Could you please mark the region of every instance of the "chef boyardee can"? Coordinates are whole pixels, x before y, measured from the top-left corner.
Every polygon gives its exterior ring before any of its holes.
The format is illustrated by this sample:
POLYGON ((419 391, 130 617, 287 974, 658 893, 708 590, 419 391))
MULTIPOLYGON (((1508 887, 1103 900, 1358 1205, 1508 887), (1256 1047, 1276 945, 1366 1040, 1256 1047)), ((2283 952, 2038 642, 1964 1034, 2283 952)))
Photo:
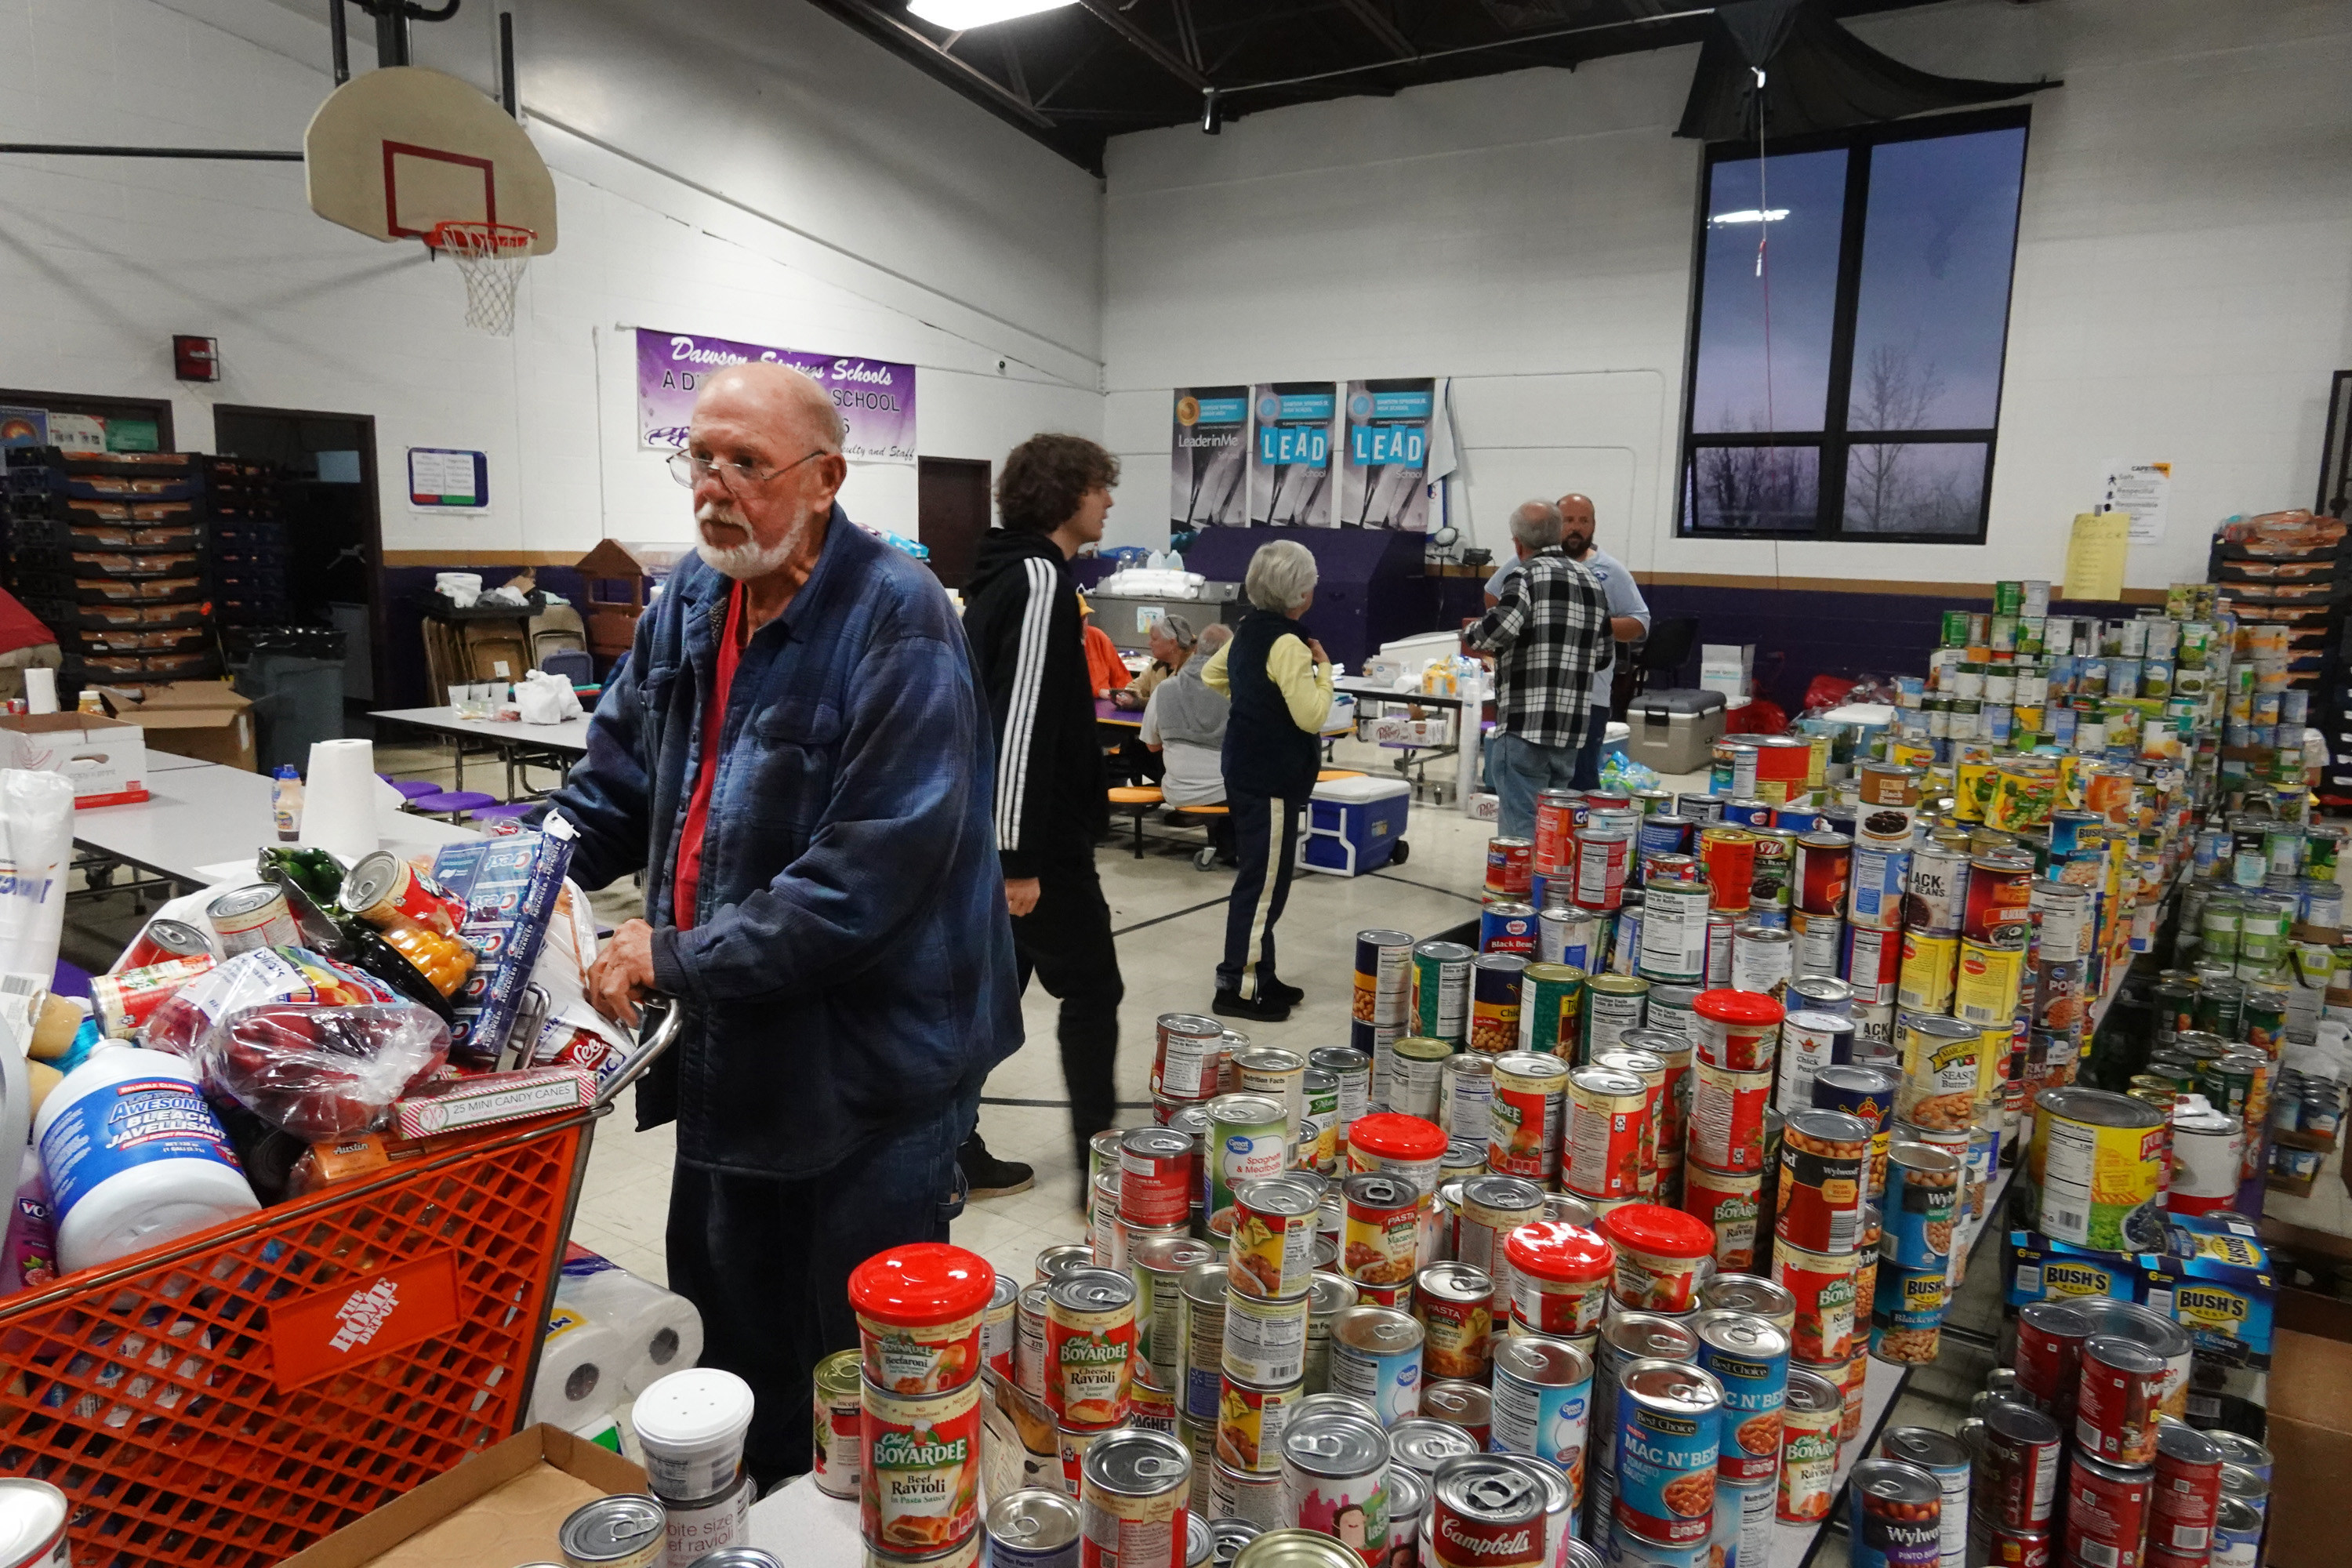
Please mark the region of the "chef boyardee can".
POLYGON ((1640 1539, 1676 1545, 1706 1540, 1711 1531, 1718 1450, 1717 1431, 1724 1404, 1722 1386, 1713 1375, 1695 1366, 1662 1359, 1644 1359, 1624 1366, 1618 1379, 1615 1522, 1640 1539))
POLYGON ((1466 1040, 1471 975, 1475 954, 1465 945, 1431 939, 1415 944, 1412 950, 1412 1002, 1409 1023, 1413 1033, 1461 1044, 1466 1040))
POLYGON ((1789 1336, 1769 1320, 1748 1313, 1705 1310, 1691 1323, 1699 1342, 1699 1365, 1717 1379, 1723 1395, 1718 1467, 1722 1479, 1742 1486, 1770 1481, 1779 1472, 1781 1441, 1781 1417, 1789 1371, 1789 1336))
POLYGON ((1122 1564, 1177 1563, 1186 1552, 1192 1458, 1181 1441, 1166 1434, 1139 1428, 1109 1433, 1089 1447, 1082 1462, 1079 1496, 1083 1568, 1117 1568, 1122 1564))
POLYGON ((1492 1170, 1548 1185, 1556 1181, 1560 1168, 1563 1131, 1568 1124, 1567 1096, 1571 1068, 1562 1057, 1528 1052, 1514 1052, 1494 1058, 1488 1163, 1492 1170))
POLYGON ((1497 1451, 1531 1455, 1550 1461, 1567 1473, 1573 1493, 1580 1500, 1585 1472, 1593 1374, 1592 1362, 1583 1350, 1567 1342, 1515 1334, 1496 1339, 1493 1354, 1491 1447, 1497 1451))
POLYGON ((1889 1458, 1864 1458, 1854 1466, 1850 1478, 1851 1512, 1849 1541, 1853 1568, 1937 1568, 1942 1554, 1942 1489, 1936 1477, 1915 1464, 1889 1458))
POLYGON ((1815 1524, 1828 1518, 1836 1488, 1843 1395, 1840 1384, 1808 1366, 1793 1366, 1790 1371, 1782 1416, 1782 1459, 1779 1489, 1778 1517, 1786 1523, 1815 1524))

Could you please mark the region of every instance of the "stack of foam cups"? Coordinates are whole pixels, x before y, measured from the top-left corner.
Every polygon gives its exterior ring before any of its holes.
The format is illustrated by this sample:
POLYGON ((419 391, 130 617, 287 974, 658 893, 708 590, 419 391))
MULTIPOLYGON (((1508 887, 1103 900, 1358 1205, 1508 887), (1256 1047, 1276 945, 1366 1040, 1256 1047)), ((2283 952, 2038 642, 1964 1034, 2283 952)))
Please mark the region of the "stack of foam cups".
MULTIPOLYGON (((744 1443, 753 1411, 753 1392, 740 1377, 717 1369, 692 1369, 654 1381, 637 1398, 631 1415, 651 1489, 667 1512, 667 1560, 680 1563, 709 1551, 749 1542, 749 1508, 755 1489, 744 1464, 744 1443)), ((974 1428, 971 1460, 976 1474, 978 1443, 974 1428)), ((963 1525, 966 1535, 977 1524, 976 1515, 963 1525)))

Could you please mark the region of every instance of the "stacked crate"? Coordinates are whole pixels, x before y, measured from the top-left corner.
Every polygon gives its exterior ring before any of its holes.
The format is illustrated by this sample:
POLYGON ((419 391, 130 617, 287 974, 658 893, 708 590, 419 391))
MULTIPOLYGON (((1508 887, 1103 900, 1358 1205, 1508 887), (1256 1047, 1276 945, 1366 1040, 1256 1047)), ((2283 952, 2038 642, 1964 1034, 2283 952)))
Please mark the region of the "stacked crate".
MULTIPOLYGON (((2276 715, 2258 711, 2253 720, 2257 729, 2266 721, 2278 724, 2277 744, 2288 744, 2287 735, 2307 724, 2323 733, 2331 759, 2322 776, 2321 795, 2337 799, 2352 795, 2352 656, 2345 647, 2346 605, 2352 596, 2352 536, 2342 521, 2299 510, 2230 520, 2216 530, 2209 572, 2221 606, 2235 615, 2242 626, 2283 628, 2286 636, 2289 681, 2276 715)), ((2224 737, 2231 748, 2263 743, 2260 733, 2224 737)))
POLYGON ((60 675, 68 689, 88 683, 127 684, 199 678, 219 673, 210 615, 202 478, 197 455, 180 453, 65 453, 50 447, 12 450, 7 469, 8 585, 26 607, 57 634, 65 660, 60 675))
POLYGON ((280 474, 276 465, 224 456, 203 458, 218 616, 224 627, 284 625, 295 619, 289 587, 289 549, 278 501, 280 474))

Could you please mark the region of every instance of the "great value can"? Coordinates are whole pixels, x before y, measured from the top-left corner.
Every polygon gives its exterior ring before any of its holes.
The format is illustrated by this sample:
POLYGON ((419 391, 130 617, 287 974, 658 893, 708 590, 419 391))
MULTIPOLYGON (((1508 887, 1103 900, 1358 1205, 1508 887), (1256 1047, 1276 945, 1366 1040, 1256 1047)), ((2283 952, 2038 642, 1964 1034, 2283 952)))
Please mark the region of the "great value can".
POLYGON ((1661 1359, 1644 1359, 1627 1364, 1619 1374, 1616 1396, 1616 1525, 1640 1538, 1671 1545, 1705 1541, 1711 1531, 1723 1389, 1715 1377, 1696 1366, 1661 1359))
POLYGON ((2211 1568, 2255 1568, 2261 1561, 2261 1547, 2266 1521, 2262 1512, 2240 1500, 2224 1496, 2218 1510, 2210 1562, 2211 1568))
POLYGON ((1560 1169, 1562 1129, 1568 1122, 1568 1096, 1571 1068, 1565 1057, 1530 1052, 1511 1052, 1494 1058, 1488 1163, 1494 1171, 1548 1184, 1557 1180, 1560 1169))
POLYGON ((1580 1500, 1584 1479, 1593 1373, 1591 1359, 1578 1346, 1559 1340, 1514 1334, 1497 1339, 1493 1358, 1491 1443, 1495 1450, 1535 1456, 1556 1464, 1567 1474, 1573 1495, 1580 1500))
POLYGON ((1360 1306, 1341 1310, 1331 1320, 1329 1380, 1331 1392, 1351 1395, 1370 1405, 1384 1427, 1418 1414, 1423 1378, 1423 1330, 1415 1319, 1392 1308, 1360 1306))
POLYGON ((1192 1458, 1181 1442, 1161 1432, 1131 1429, 1110 1433, 1090 1446, 1080 1466, 1081 1568, 1184 1568, 1189 1554, 1188 1504, 1192 1458))
POLYGON ((1370 1420, 1339 1412, 1302 1413, 1284 1432, 1281 1455, 1282 1514, 1291 1526, 1333 1537, 1354 1549, 1367 1564, 1386 1563, 1391 1531, 1389 1500, 1390 1447, 1381 1428, 1370 1420))
POLYGON ((1567 1094, 1566 1140, 1559 1164, 1568 1189, 1591 1198, 1623 1198, 1638 1194, 1642 1183, 1642 1150, 1650 1124, 1649 1092, 1643 1079, 1632 1073, 1603 1067, 1587 1067, 1570 1074, 1567 1094))
POLYGON ((1471 973, 1475 955, 1466 945, 1433 939, 1416 943, 1412 950, 1413 981, 1412 1011, 1407 1020, 1413 1033, 1461 1044, 1466 1040, 1471 973))
POLYGON ((1210 1134, 1202 1150, 1204 1210, 1211 1220, 1233 1206, 1235 1184, 1281 1174, 1289 1165, 1290 1123, 1283 1103, 1265 1096, 1235 1093, 1216 1096, 1204 1108, 1210 1122, 1210 1134))
POLYGON ((1783 1521, 1798 1524, 1818 1523, 1828 1517, 1835 1495, 1843 1398, 1841 1384, 1809 1366, 1791 1366, 1782 1414, 1782 1447, 1777 1516, 1783 1521))
POLYGON ((1780 1470, 1782 1413, 1790 1370, 1788 1336, 1769 1320, 1740 1312, 1702 1311, 1691 1325, 1699 1341, 1698 1364, 1717 1381, 1723 1394, 1718 1468, 1723 1479, 1741 1486, 1771 1481, 1780 1470))

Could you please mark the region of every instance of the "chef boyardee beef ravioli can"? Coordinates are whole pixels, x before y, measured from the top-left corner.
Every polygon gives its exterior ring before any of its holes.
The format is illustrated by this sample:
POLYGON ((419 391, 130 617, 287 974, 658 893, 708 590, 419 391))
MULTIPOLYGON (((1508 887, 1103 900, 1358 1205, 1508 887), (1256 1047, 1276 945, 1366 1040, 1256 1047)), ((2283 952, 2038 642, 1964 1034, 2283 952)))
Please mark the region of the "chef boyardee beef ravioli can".
POLYGON ((1622 1369, 1616 1400, 1617 1448, 1615 1521, 1619 1527, 1642 1539, 1673 1545, 1706 1541, 1711 1532, 1718 1455, 1717 1432, 1724 1402, 1722 1386, 1713 1375, 1695 1366, 1662 1359, 1644 1359, 1622 1369))

